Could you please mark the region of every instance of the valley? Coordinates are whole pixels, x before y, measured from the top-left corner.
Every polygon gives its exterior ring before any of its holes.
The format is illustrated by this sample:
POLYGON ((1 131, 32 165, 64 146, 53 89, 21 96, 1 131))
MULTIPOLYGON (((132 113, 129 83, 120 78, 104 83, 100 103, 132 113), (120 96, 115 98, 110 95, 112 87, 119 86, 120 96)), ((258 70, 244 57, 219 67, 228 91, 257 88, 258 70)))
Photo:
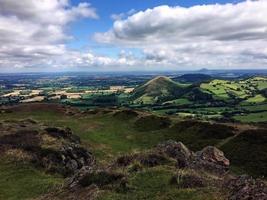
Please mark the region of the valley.
MULTIPOLYGON (((266 117, 267 107, 266 95, 267 87, 267 80, 266 76, 252 75, 243 75, 239 74, 240 77, 228 78, 222 75, 208 75, 195 73, 182 75, 170 74, 167 76, 155 76, 155 74, 118 76, 120 75, 103 75, 93 76, 89 74, 85 75, 67 76, 66 74, 52 75, 47 74, 29 75, 22 75, 12 82, 12 79, 1 86, 0 93, 0 105, 10 105, 20 103, 31 103, 35 102, 58 103, 73 106, 82 109, 101 107, 121 107, 132 108, 150 111, 164 115, 177 115, 183 118, 205 119, 207 120, 247 122, 264 122, 266 117)), ((3 78, 3 81, 7 79, 3 78)))

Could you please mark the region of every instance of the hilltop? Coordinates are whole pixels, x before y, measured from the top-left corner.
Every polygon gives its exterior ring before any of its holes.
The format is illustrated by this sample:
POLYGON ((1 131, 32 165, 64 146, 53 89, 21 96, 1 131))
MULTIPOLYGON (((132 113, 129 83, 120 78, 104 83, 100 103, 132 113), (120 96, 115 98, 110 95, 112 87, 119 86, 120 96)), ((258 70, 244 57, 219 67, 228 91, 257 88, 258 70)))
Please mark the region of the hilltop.
POLYGON ((190 75, 184 75, 178 78, 174 78, 186 82, 191 82, 195 84, 183 84, 174 81, 167 77, 161 76, 155 78, 136 88, 132 93, 132 98, 134 98, 137 103, 141 102, 145 104, 159 103, 163 103, 172 100, 181 98, 189 101, 193 101, 198 102, 203 100, 207 103, 218 102, 241 103, 239 102, 248 103, 260 103, 266 101, 267 78, 263 77, 255 77, 239 80, 235 80, 211 79, 211 77, 207 75, 200 76, 199 74, 190 75))
POLYGON ((169 78, 164 76, 159 76, 155 78, 136 88, 134 90, 132 93, 132 98, 134 98, 136 102, 148 104, 167 101, 167 100, 171 100, 178 97, 182 96, 186 91, 186 89, 188 85, 184 84, 180 84, 176 82, 175 82, 169 78))

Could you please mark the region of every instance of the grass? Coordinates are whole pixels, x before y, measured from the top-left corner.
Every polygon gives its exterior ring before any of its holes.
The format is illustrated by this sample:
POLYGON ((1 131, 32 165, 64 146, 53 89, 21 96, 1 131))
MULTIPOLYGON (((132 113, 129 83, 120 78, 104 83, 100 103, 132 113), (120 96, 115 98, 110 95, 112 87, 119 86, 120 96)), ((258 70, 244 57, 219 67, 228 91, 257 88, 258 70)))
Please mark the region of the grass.
POLYGON ((231 140, 220 148, 224 151, 226 156, 231 158, 232 167, 246 172, 247 173, 252 174, 258 176, 267 176, 267 165, 266 167, 267 159, 267 148, 266 144, 267 140, 267 135, 265 130, 249 130, 251 131, 246 131, 231 140))
POLYGON ((60 177, 49 175, 41 171, 36 169, 29 165, 20 163, 16 163, 16 164, 1 160, 0 163, 0 199, 7 200, 21 200, 25 199, 34 198, 46 193, 55 187, 63 183, 63 179, 60 177))
POLYGON ((185 98, 179 98, 181 99, 177 99, 170 101, 165 102, 165 103, 179 105, 183 105, 192 104, 192 102, 185 98))
POLYGON ((266 98, 259 94, 246 100, 246 102, 253 103, 260 103, 265 101, 266 99, 266 98))
POLYGON ((265 112, 252 113, 241 115, 237 115, 233 117, 236 120, 243 122, 266 122, 267 116, 267 111, 263 111, 265 112))
MULTIPOLYGON (((135 126, 136 117, 126 119, 118 117, 115 117, 113 113, 78 116, 68 116, 59 112, 53 112, 49 111, 34 111, 10 113, 4 113, 0 115, 0 120, 13 119, 20 119, 31 118, 51 126, 70 127, 81 139, 83 145, 92 151, 100 165, 105 165, 119 155, 137 152, 150 149, 159 143, 170 139, 181 141, 192 150, 197 151, 208 145, 216 145, 232 136, 231 132, 226 128, 210 125, 205 123, 201 124, 190 121, 186 124, 179 122, 173 122, 171 127, 168 128, 142 131, 138 130, 135 126)), ((162 199, 191 199, 202 200, 216 199, 217 191, 213 191, 206 188, 200 189, 179 189, 169 185, 169 180, 172 174, 170 170, 165 168, 157 168, 155 169, 149 169, 131 176, 129 181, 132 190, 126 192, 106 191, 101 193, 100 199, 162 199)), ((6 177, 0 184, 0 199, 18 199, 23 191, 28 191, 23 194, 20 199, 33 198, 51 189, 55 185, 61 182, 60 178, 45 174, 28 166, 12 166, 1 164, 0 165, 0 177, 6 177), (8 176, 8 184, 4 185, 8 176)), ((251 146, 249 142, 241 143, 234 138, 222 146, 222 150, 226 151, 226 155, 230 160, 234 159, 233 164, 233 170, 238 171, 246 172, 250 174, 257 174, 257 172, 251 169, 251 165, 246 165, 241 162, 248 152, 243 149, 253 152, 261 152, 263 147, 255 145, 251 146)), ((264 164, 257 161, 257 165, 253 165, 255 169, 263 169, 264 164)), ((148 121, 148 125, 153 127, 153 122, 148 121)), ((220 110, 223 108, 213 108, 220 110)))
MULTIPOLYGON (((256 77, 248 79, 239 81, 214 80, 213 80, 208 83, 202 83, 200 87, 205 90, 213 94, 214 98, 217 99, 228 100, 232 98, 231 96, 235 96, 236 98, 243 99, 250 97, 253 93, 253 92, 258 90, 259 91, 264 89, 267 88, 267 79, 263 77, 256 77)), ((247 102, 262 102, 266 99, 264 97, 260 95, 255 95, 257 96, 248 99, 247 102)))
MULTIPOLYGON (((84 145, 90 148, 96 156, 99 162, 108 161, 119 155, 138 151, 151 148, 163 141, 171 139, 181 141, 188 145, 192 146, 198 150, 206 145, 214 145, 219 140, 207 137, 204 137, 205 134, 199 135, 197 131, 193 128, 182 132, 171 128, 159 129, 144 129, 140 130, 136 128, 135 119, 125 120, 119 119, 110 114, 89 115, 84 117, 68 116, 59 113, 51 112, 33 111, 31 112, 8 113, 0 115, 0 119, 18 119, 31 118, 51 126, 70 127, 81 139, 84 145), (196 144, 196 146, 192 144, 196 144)), ((155 123, 159 123, 157 119, 153 124, 153 120, 148 120, 145 124, 141 123, 144 128, 152 127, 155 123)))
POLYGON ((181 189, 176 186, 170 185, 170 180, 173 174, 173 170, 169 170, 165 168, 161 167, 157 167, 155 168, 147 169, 134 175, 129 178, 129 184, 130 190, 125 192, 108 191, 102 192, 98 199, 101 200, 118 200, 122 199, 129 200, 137 200, 135 199, 142 200, 148 199, 163 200, 172 200, 176 199, 185 200, 211 200, 216 199, 220 200, 222 196, 218 196, 218 191, 216 191, 212 188, 181 189))

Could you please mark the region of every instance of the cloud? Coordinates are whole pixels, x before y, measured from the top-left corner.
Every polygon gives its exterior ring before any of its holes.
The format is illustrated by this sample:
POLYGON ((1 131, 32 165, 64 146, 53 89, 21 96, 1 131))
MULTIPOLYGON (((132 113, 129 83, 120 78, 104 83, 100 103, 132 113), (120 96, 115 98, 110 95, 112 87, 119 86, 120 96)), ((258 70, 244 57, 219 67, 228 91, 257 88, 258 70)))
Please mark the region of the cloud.
POLYGON ((66 34, 66 27, 72 22, 80 18, 91 18, 95 19, 98 18, 95 9, 91 7, 89 3, 81 3, 76 6, 72 6, 68 0, 25 0, 21 1, 11 0, 0 0, 0 68, 7 68, 14 67, 16 68, 44 66, 48 66, 56 60, 58 56, 68 54, 68 50, 66 49, 65 42, 72 38, 72 37, 66 34))
POLYGON ((147 61, 178 66, 231 67, 266 67, 267 45, 267 0, 259 0, 257 1, 246 1, 235 4, 222 4, 200 5, 194 6, 187 8, 178 6, 174 7, 166 6, 161 6, 138 12, 124 19, 118 18, 114 23, 111 29, 103 33, 95 33, 94 38, 97 42, 113 45, 117 45, 127 47, 133 47, 143 49, 144 55, 147 61))
POLYGON ((135 13, 137 11, 134 9, 129 10, 127 13, 112 14, 110 17, 112 20, 121 20, 127 17, 128 16, 129 16, 135 13))
MULTIPOLYGON (((82 18, 99 19, 96 10, 90 4, 85 2, 73 6, 69 0, 0 0, 0 69, 32 69, 41 70, 46 69, 51 70, 78 69, 105 69, 109 70, 164 69, 195 69, 204 67, 215 68, 240 68, 267 67, 267 0, 245 1, 234 4, 221 4, 199 5, 185 8, 180 6, 172 7, 165 5, 148 9, 141 11, 131 10, 125 13, 114 14, 110 17, 114 20, 112 27, 105 32, 95 34, 93 39, 101 45, 109 45, 123 49, 117 56, 96 55, 92 51, 86 52, 68 49, 65 43, 74 38, 68 32, 69 24, 82 18)), ((83 27, 88 29, 91 27, 83 27)))

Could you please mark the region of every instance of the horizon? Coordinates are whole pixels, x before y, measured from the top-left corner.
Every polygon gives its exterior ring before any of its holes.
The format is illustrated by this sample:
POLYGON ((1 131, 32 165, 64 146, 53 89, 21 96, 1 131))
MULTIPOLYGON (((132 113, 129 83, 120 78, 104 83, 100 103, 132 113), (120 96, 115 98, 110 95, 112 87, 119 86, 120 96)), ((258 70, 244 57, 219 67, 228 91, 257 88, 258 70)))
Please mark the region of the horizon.
POLYGON ((258 75, 267 76, 267 69, 209 69, 203 68, 205 69, 193 70, 165 70, 159 71, 161 70, 155 70, 145 71, 139 70, 131 71, 127 70, 123 71, 41 71, 35 72, 37 71, 27 72, 0 72, 0 76, 5 75, 39 75, 43 74, 64 75, 79 75, 83 73, 83 75, 128 75, 139 76, 140 74, 145 75, 153 75, 153 74, 157 76, 167 76, 173 74, 173 75, 200 74, 208 74, 214 76, 218 75, 220 73, 236 73, 240 75, 258 75))
POLYGON ((156 71, 196 71, 205 68, 212 70, 267 70, 267 1, 263 0, 252 1, 248 0, 215 0, 181 1, 169 0, 127 1, 121 2, 117 0, 110 2, 102 0, 50 0, 42 1, 26 0, 19 2, 12 0, 2 0, 0 4, 0 73, 67 72, 128 72, 143 71, 147 72, 156 71))

